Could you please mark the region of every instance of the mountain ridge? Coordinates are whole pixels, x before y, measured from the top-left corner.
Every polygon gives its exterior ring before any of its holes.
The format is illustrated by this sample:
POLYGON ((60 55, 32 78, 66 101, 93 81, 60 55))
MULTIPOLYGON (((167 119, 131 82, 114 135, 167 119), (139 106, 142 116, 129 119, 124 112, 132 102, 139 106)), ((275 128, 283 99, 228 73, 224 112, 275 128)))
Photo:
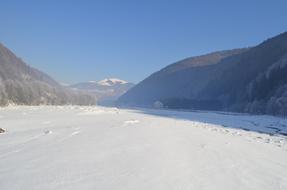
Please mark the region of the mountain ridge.
POLYGON ((287 31, 274 37, 268 39, 256 46, 249 48, 238 49, 232 52, 224 51, 228 53, 221 59, 219 55, 223 52, 215 52, 182 60, 166 67, 154 73, 119 98, 118 105, 145 106, 152 106, 155 101, 161 101, 164 107, 180 109, 195 109, 228 111, 249 112, 247 113, 276 114, 283 115, 287 114, 287 77, 285 77, 287 70, 286 63, 287 59, 283 57, 287 56, 287 31), (204 57, 201 64, 194 60, 204 57), (190 60, 195 61, 191 65, 190 60), (273 65, 281 65, 279 67, 273 65))
POLYGON ((121 79, 115 78, 107 78, 97 81, 93 81, 83 82, 71 85, 69 87, 75 90, 81 90, 94 95, 97 99, 98 104, 103 105, 113 105, 114 103, 117 99, 119 97, 127 91, 134 86, 134 84, 121 79))
POLYGON ((19 58, 10 50, 1 43, 0 46, 0 105, 4 106, 10 104, 36 105, 45 104, 59 105, 68 104, 82 104, 86 105, 91 104, 95 104, 95 99, 87 94, 80 92, 75 93, 69 89, 62 86, 47 74, 26 64, 23 60, 19 58))

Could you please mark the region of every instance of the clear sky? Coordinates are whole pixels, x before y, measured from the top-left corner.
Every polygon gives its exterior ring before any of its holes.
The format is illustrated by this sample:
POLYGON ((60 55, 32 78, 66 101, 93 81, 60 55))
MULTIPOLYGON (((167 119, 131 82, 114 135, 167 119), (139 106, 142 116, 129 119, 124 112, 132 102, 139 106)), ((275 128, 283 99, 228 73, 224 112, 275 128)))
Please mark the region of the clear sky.
POLYGON ((204 54, 212 51, 242 47, 253 46, 264 40, 287 30, 287 0, 279 0, 185 0, 92 0, 0 0, 0 41, 29 64, 47 73, 60 82, 70 84, 85 81, 102 79, 108 77, 115 77, 134 82, 139 82, 152 73, 171 63, 190 56, 204 54))

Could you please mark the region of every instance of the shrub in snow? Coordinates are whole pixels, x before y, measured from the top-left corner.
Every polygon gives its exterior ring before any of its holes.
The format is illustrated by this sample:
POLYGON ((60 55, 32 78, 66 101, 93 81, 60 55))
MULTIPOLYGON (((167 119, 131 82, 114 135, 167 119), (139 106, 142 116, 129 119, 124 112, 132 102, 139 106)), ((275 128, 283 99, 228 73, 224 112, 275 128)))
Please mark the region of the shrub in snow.
POLYGON ((0 133, 4 133, 6 131, 2 128, 0 128, 0 133))

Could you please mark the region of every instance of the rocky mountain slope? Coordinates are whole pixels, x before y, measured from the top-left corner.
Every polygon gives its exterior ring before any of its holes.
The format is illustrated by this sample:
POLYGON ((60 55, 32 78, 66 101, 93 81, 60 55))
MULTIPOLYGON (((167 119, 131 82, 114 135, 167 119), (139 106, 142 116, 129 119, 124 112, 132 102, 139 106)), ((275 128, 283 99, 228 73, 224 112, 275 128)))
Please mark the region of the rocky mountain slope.
POLYGON ((122 96, 119 100, 120 105, 152 106, 155 101, 161 101, 164 106, 169 108, 217 110, 278 114, 283 115, 287 114, 287 32, 286 32, 267 40, 257 46, 250 48, 225 51, 217 52, 201 56, 189 58, 178 62, 167 67, 153 74, 122 96))
POLYGON ((65 104, 94 104, 95 100, 92 96, 85 94, 81 92, 75 92, 67 88, 63 87, 50 77, 46 74, 36 69, 31 67, 25 63, 8 49, 4 45, 0 44, 0 106, 11 104, 22 104, 29 105, 50 104, 56 105, 65 104))

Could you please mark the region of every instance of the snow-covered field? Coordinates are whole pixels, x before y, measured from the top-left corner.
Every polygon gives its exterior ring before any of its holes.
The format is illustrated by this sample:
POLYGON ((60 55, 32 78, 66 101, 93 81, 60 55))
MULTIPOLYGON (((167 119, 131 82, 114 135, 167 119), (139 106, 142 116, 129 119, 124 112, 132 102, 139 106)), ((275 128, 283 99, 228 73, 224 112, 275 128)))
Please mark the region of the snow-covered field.
POLYGON ((269 116, 259 116, 235 115, 224 113, 192 112, 182 112, 158 110, 121 110, 114 108, 70 106, 59 107, 55 106, 45 106, 33 107, 15 106, 0 109, 0 128, 6 129, 5 133, 0 134, 0 190, 62 190, 83 190, 87 189, 100 190, 173 190, 177 189, 184 190, 212 190, 219 189, 234 190, 238 189, 263 190, 287 190, 287 138, 283 135, 287 133, 287 120, 269 116))

